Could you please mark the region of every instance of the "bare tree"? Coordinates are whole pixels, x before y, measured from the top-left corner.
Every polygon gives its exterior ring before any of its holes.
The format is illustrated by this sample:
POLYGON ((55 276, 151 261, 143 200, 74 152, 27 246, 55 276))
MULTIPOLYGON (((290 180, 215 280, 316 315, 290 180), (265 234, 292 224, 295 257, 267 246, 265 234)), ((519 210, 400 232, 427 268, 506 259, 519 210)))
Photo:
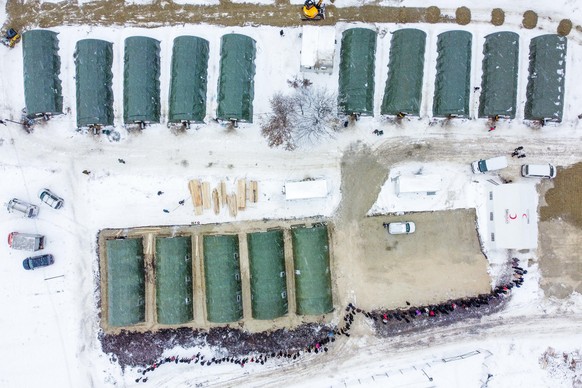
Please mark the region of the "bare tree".
POLYGON ((324 89, 314 89, 307 87, 303 88, 299 88, 293 96, 294 108, 291 118, 293 125, 293 135, 296 143, 308 142, 313 143, 327 137, 333 137, 335 132, 340 129, 337 108, 337 102, 335 96, 331 93, 324 89))
POLYGON ((290 119, 294 108, 294 104, 292 98, 278 93, 273 96, 270 101, 272 112, 268 117, 265 122, 261 124, 261 132, 263 136, 267 138, 270 147, 277 147, 283 145, 286 150, 293 150, 296 146, 292 134, 292 128, 290 119))
POLYGON ((292 94, 287 96, 280 93, 275 94, 270 101, 272 112, 261 126, 263 136, 267 138, 270 147, 284 146, 286 150, 292 150, 302 143, 313 143, 327 137, 333 137, 334 133, 340 128, 337 110, 336 96, 324 89, 312 89, 310 80, 300 80, 296 78, 288 83, 294 90, 292 94))

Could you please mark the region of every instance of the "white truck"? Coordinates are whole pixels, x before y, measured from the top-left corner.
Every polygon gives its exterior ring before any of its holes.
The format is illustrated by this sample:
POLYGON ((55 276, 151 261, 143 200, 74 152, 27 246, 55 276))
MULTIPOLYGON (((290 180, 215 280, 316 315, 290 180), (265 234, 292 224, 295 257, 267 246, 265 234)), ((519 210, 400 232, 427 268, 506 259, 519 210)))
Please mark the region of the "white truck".
POLYGON ((36 251, 44 249, 44 236, 37 234, 31 234, 15 232, 11 232, 8 236, 8 244, 10 248, 18 250, 32 251, 36 251))
POLYGON ((494 157, 494 158, 479 160, 472 163, 471 165, 473 173, 485 173, 490 171, 499 170, 507 167, 508 165, 507 157, 504 156, 494 157))

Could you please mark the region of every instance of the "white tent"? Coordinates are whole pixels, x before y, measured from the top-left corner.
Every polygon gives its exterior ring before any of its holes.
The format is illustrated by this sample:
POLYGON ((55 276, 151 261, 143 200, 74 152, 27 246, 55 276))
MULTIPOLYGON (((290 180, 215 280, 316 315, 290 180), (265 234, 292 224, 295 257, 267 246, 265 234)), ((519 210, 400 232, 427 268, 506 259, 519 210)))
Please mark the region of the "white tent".
POLYGON ((286 200, 306 199, 315 198, 323 198, 328 196, 327 180, 309 180, 297 182, 285 182, 285 188, 286 200))
POLYGON ((333 69, 333 62, 335 51, 335 28, 323 26, 303 26, 302 31, 301 65, 300 70, 305 71, 332 73, 333 69))
POLYGON ((396 194, 399 196, 404 193, 411 193, 434 194, 441 189, 442 183, 442 179, 439 175, 433 174, 429 174, 425 175, 410 175, 398 176, 396 179, 396 194))
POLYGON ((488 208, 488 229, 490 233, 485 240, 493 244, 496 248, 507 249, 533 249, 537 248, 538 229, 537 209, 538 201, 538 195, 534 185, 518 184, 502 184, 504 185, 492 186, 488 193, 487 210, 488 208))

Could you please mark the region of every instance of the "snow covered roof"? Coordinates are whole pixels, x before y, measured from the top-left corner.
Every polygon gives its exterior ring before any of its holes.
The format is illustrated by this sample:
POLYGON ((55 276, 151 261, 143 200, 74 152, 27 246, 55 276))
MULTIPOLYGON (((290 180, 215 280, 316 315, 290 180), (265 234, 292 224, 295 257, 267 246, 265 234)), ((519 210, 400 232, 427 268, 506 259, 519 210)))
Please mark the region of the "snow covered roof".
POLYGON ((301 64, 301 71, 314 71, 327 72, 331 73, 333 69, 333 61, 335 50, 335 27, 307 26, 303 26, 302 31, 301 64))
POLYGON ((493 186, 488 195, 488 202, 489 219, 491 228, 490 241, 494 243, 497 248, 512 249, 533 249, 537 248, 537 238, 538 234, 537 217, 537 213, 538 195, 533 185, 521 184, 502 184, 504 185, 493 186))
POLYGON ((328 196, 327 180, 309 180, 308 181, 292 182, 286 182, 285 185, 286 200, 302 199, 317 198, 323 198, 328 196))
POLYGON ((406 175, 397 177, 396 182, 396 191, 397 195, 404 193, 422 193, 435 192, 440 190, 442 185, 442 179, 439 175, 433 174, 429 174, 425 175, 406 175))

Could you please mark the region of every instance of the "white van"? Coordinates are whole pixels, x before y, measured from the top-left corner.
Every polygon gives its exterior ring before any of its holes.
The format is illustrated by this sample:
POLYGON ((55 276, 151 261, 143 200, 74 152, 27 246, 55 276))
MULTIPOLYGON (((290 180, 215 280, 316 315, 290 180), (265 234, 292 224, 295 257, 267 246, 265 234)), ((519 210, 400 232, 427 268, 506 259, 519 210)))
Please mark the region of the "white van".
POLYGON ((485 173, 491 171, 499 170, 507 167, 508 165, 507 157, 503 156, 498 156, 500 157, 496 157, 488 159, 475 161, 471 165, 473 173, 485 173))
POLYGON ((556 177, 556 169, 553 165, 549 164, 537 165, 531 164, 526 165, 521 165, 521 174, 523 177, 546 178, 552 179, 556 177))

